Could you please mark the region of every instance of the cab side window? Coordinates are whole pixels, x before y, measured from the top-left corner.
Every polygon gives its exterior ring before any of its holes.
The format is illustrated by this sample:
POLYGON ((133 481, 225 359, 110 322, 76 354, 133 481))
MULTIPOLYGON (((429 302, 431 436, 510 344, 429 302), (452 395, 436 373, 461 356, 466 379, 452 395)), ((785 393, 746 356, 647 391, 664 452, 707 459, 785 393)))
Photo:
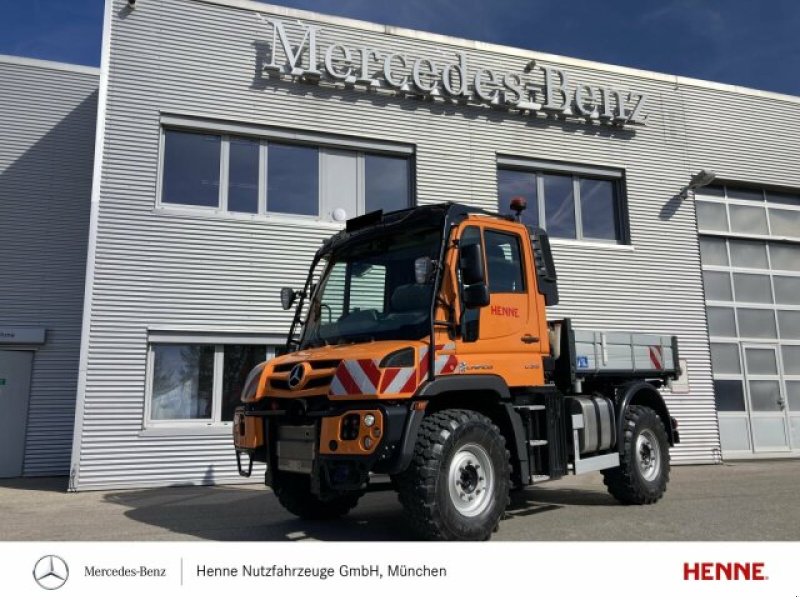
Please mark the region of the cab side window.
MULTIPOLYGON (((479 339, 479 325, 480 309, 476 308, 464 309, 462 320, 462 330, 461 332, 463 341, 468 342, 473 342, 479 339)), ((470 226, 465 228, 463 233, 460 238, 459 245, 461 247, 472 244, 482 245, 481 234, 479 227, 470 226)), ((460 286, 462 290, 464 286, 460 286)))
POLYGON ((489 293, 523 293, 525 289, 525 284, 521 256, 521 250, 519 237, 515 235, 486 229, 484 233, 485 246, 487 263, 489 293))

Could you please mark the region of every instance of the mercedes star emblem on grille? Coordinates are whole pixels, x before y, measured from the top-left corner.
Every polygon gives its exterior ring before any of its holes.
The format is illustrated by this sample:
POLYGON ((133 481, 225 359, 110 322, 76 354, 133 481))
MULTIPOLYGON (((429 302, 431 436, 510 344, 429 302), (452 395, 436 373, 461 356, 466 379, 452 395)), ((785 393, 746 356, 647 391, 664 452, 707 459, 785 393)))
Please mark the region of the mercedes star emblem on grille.
POLYGON ((305 373, 305 366, 301 363, 294 366, 290 372, 288 384, 291 389, 295 389, 300 386, 303 381, 305 373))

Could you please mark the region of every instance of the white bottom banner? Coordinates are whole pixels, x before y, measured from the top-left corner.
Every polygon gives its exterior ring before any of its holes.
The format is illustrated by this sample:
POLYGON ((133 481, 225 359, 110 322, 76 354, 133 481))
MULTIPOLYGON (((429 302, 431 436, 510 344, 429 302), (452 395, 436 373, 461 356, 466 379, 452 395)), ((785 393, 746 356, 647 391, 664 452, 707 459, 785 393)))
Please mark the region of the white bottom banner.
POLYGON ((46 596, 50 598, 164 598, 221 598, 233 594, 256 598, 282 594, 321 594, 326 600, 353 597, 448 599, 462 593, 471 597, 492 597, 507 593, 518 599, 556 593, 561 598, 623 599, 690 598, 800 598, 800 543, 613 543, 540 543, 518 542, 480 543, 250 543, 134 542, 128 543, 0 542, 0 573, 3 583, 1 597, 11 599, 46 596))

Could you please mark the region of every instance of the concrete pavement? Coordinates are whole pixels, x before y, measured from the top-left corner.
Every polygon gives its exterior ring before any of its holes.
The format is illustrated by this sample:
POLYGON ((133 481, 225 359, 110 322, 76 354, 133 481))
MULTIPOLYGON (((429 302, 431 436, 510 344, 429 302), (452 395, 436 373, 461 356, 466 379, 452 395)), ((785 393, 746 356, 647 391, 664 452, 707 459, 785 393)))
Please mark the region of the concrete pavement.
MULTIPOLYGON (((66 479, 0 480, 0 540, 309 540, 413 540, 402 516, 400 506, 392 490, 366 495, 356 509, 344 519, 331 522, 303 522, 283 510, 271 492, 260 485, 203 487, 199 486, 66 494, 66 479)), ((493 540, 800 540, 800 460, 739 462, 724 465, 674 467, 666 496, 654 506, 620 506, 604 489, 600 475, 595 473, 542 484, 512 496, 512 507, 493 540)))

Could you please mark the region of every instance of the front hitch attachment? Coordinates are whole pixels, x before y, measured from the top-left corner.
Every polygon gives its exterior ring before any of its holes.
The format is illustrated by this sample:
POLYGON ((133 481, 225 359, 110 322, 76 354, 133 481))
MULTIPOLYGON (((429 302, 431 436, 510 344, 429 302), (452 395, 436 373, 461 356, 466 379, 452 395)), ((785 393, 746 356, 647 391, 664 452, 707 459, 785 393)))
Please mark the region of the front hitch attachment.
POLYGON ((236 450, 236 458, 238 471, 240 476, 248 478, 252 475, 253 462, 253 458, 251 454, 245 453, 239 450, 236 450), (241 455, 243 454, 247 454, 249 461, 248 467, 246 471, 242 468, 241 455))

